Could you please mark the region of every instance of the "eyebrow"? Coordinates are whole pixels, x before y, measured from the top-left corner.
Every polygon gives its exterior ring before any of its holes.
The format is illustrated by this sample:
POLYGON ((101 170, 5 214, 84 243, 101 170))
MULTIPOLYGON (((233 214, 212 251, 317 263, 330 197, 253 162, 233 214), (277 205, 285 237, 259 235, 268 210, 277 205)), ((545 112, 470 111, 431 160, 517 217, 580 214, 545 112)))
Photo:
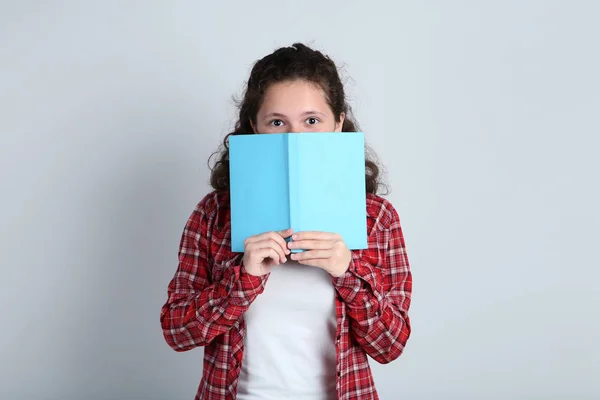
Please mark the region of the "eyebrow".
MULTIPOLYGON (((265 115, 265 119, 276 117, 277 118, 286 118, 287 116, 283 114, 276 112, 272 112, 274 113, 269 113, 265 115)), ((318 115, 325 116, 325 114, 321 112, 313 110, 311 110, 305 112, 301 114, 302 116, 313 115, 318 115)))
POLYGON ((265 114, 264 119, 274 118, 272 117, 283 118, 287 117, 283 114, 274 112, 274 113, 265 114))

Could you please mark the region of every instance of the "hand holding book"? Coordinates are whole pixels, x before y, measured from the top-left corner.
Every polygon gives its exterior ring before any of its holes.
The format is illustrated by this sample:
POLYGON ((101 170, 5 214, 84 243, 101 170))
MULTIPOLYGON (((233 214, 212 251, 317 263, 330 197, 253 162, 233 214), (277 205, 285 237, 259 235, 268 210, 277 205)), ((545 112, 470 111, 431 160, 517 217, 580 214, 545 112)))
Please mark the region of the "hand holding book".
POLYGON ((293 249, 301 249, 306 251, 291 254, 291 259, 297 261, 301 264, 317 267, 324 270, 334 277, 342 276, 348 269, 352 257, 351 252, 339 234, 322 232, 307 231, 296 233, 292 236, 293 241, 288 243, 288 248, 293 249))
POLYGON ((290 252, 286 245, 285 238, 288 238, 292 233, 291 228, 286 230, 275 232, 268 232, 251 236, 244 241, 244 248, 243 265, 246 272, 251 275, 256 276, 261 276, 269 273, 273 265, 279 265, 286 262, 286 257, 290 252))
POLYGON ((334 277, 339 277, 347 271, 351 260, 351 252, 339 234, 325 232, 307 231, 292 234, 292 229, 275 232, 268 232, 252 236, 245 240, 243 262, 244 268, 247 273, 254 276, 261 276, 270 273, 272 267, 285 263, 288 255, 294 260, 301 264, 320 268, 334 277), (304 250, 301 252, 291 254, 291 250, 304 250), (286 243, 285 239, 290 237, 294 240, 286 243))

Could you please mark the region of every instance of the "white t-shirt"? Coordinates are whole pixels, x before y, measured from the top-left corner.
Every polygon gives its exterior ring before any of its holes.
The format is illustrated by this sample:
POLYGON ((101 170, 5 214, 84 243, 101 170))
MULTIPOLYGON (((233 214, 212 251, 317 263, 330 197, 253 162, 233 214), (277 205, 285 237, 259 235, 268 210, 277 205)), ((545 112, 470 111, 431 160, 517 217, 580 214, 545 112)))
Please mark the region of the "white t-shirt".
POLYGON ((330 275, 321 269, 300 264, 289 259, 285 264, 273 267, 263 292, 252 303, 244 316, 247 329, 244 341, 244 353, 238 387, 237 400, 325 400, 336 399, 336 349, 335 345, 336 323, 335 294, 330 275))

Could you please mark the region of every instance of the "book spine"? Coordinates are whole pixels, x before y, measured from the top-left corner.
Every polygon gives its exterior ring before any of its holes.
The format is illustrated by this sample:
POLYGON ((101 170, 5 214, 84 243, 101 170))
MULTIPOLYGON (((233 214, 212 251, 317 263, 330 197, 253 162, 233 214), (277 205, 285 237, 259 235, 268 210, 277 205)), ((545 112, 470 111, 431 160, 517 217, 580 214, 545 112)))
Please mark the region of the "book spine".
POLYGON ((299 214, 299 167, 298 142, 300 135, 298 134, 287 134, 288 160, 288 179, 289 203, 290 207, 289 211, 290 219, 290 226, 295 232, 298 228, 298 223, 297 218, 299 214))

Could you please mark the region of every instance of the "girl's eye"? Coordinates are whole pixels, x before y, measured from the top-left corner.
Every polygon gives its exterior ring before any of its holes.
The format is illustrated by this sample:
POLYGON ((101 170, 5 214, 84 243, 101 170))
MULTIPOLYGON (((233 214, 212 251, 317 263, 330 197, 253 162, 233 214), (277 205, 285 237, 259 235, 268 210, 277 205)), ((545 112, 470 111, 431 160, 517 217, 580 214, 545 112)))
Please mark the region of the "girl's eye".
POLYGON ((274 120, 270 122, 270 125, 276 127, 281 127, 283 125, 283 121, 281 120, 274 120))
POLYGON ((307 124, 312 125, 314 125, 318 123, 320 121, 316 118, 312 117, 306 120, 307 124))

